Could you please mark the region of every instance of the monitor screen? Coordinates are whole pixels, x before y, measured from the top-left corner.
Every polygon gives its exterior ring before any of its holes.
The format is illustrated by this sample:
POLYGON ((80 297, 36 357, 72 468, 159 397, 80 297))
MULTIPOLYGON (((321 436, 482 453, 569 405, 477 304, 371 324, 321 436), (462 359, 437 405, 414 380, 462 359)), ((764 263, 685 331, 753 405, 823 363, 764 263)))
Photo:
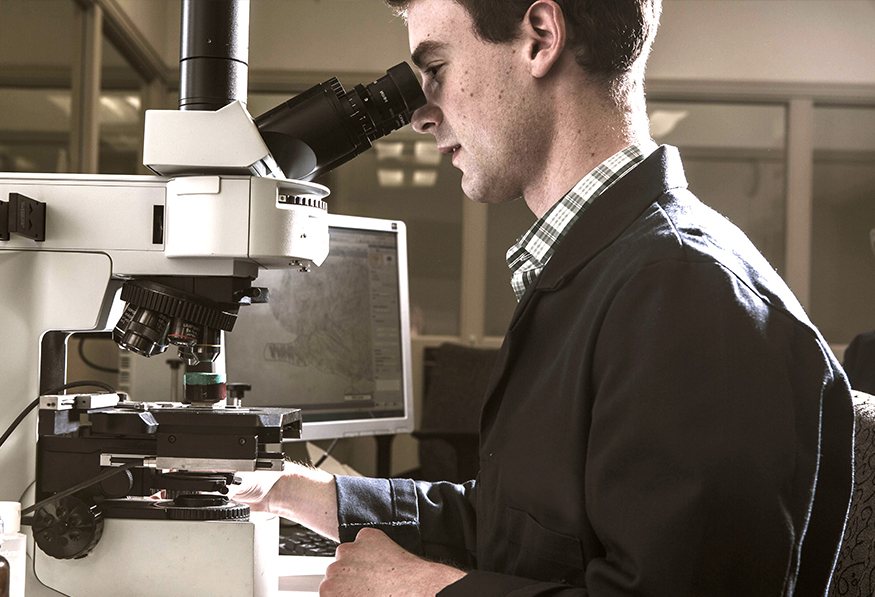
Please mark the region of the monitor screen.
POLYGON ((409 432, 413 430, 410 335, 405 226, 403 222, 345 216, 329 215, 329 254, 323 264, 305 273, 295 270, 262 270, 254 285, 269 288, 269 302, 241 308, 234 331, 225 335, 227 381, 252 385, 243 402, 244 406, 283 406, 303 409, 303 440, 409 432))

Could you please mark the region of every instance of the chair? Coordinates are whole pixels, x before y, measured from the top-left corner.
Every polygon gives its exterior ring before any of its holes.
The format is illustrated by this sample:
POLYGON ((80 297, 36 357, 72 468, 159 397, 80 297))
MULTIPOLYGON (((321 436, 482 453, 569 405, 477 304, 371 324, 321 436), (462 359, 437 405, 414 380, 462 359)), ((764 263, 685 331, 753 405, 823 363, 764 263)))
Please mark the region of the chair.
POLYGON ((855 412, 855 475, 854 486, 848 519, 828 597, 870 597, 875 594, 875 521, 872 516, 875 512, 875 396, 852 390, 855 412))
POLYGON ((419 430, 412 433, 419 441, 419 453, 421 468, 412 475, 420 480, 462 482, 475 478, 479 470, 479 417, 485 393, 497 352, 493 349, 481 349, 447 343, 426 351, 425 390, 423 401, 423 413, 419 430))
POLYGON ((856 336, 845 350, 843 366, 846 372, 852 388, 871 394, 875 394, 875 331, 871 331, 856 336))

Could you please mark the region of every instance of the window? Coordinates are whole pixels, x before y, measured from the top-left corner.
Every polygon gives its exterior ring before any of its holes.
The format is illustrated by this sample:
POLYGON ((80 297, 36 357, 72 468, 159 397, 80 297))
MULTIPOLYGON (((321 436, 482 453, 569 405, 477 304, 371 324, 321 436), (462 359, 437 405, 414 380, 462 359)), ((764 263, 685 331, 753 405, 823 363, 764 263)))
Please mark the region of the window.
POLYGON ((875 257, 871 232, 875 227, 875 108, 818 106, 814 109, 814 144, 812 232, 811 317, 829 342, 846 345, 858 334, 875 329, 875 257))
POLYGON ((142 82, 136 71, 104 35, 102 46, 101 92, 98 111, 99 133, 99 148, 98 171, 102 174, 135 174, 140 171, 141 151, 143 136, 143 108, 140 91, 142 82))
POLYGON ((690 190, 702 201, 728 218, 741 228, 775 268, 782 273, 786 262, 785 243, 786 186, 785 181, 786 109, 779 105, 734 104, 694 102, 651 102, 648 110, 651 123, 651 133, 656 142, 677 146, 680 150, 690 190))
POLYGON ((25 0, 0 0, 0 124, 0 170, 16 172, 67 172, 69 165, 71 82, 73 37, 69 25, 73 18, 74 4, 69 0, 47 0, 37 3, 25 0))

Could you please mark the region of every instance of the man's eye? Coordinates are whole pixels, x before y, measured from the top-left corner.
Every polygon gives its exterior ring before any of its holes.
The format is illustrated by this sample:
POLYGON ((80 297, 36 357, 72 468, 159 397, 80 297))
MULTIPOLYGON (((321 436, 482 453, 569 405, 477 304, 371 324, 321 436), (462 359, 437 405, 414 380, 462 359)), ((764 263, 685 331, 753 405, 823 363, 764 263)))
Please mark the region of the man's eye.
POLYGON ((431 78, 435 78, 443 66, 442 64, 438 64, 433 66, 428 67, 425 72, 431 78))

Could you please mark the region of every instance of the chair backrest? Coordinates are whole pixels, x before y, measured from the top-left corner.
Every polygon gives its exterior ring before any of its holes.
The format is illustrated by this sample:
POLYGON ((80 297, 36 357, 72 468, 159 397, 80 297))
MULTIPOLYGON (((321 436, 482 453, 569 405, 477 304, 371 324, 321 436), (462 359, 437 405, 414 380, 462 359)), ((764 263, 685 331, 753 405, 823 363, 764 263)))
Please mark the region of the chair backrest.
POLYGON ((852 388, 875 395, 875 330, 857 335, 845 350, 843 365, 852 388))
POLYGON ((479 415, 497 351, 492 349, 482 349, 447 343, 433 349, 426 349, 426 383, 420 427, 413 435, 418 438, 420 467, 416 477, 428 481, 445 480, 455 482, 463 482, 474 478, 479 470, 479 415))
POLYGON ((454 433, 479 434, 479 418, 484 396, 498 350, 492 349, 475 348, 451 343, 446 343, 427 352, 432 359, 424 394, 421 430, 454 433))
POLYGON ((870 597, 875 594, 875 396, 858 391, 852 391, 855 410, 855 474, 854 487, 847 524, 829 592, 829 597, 870 597))

